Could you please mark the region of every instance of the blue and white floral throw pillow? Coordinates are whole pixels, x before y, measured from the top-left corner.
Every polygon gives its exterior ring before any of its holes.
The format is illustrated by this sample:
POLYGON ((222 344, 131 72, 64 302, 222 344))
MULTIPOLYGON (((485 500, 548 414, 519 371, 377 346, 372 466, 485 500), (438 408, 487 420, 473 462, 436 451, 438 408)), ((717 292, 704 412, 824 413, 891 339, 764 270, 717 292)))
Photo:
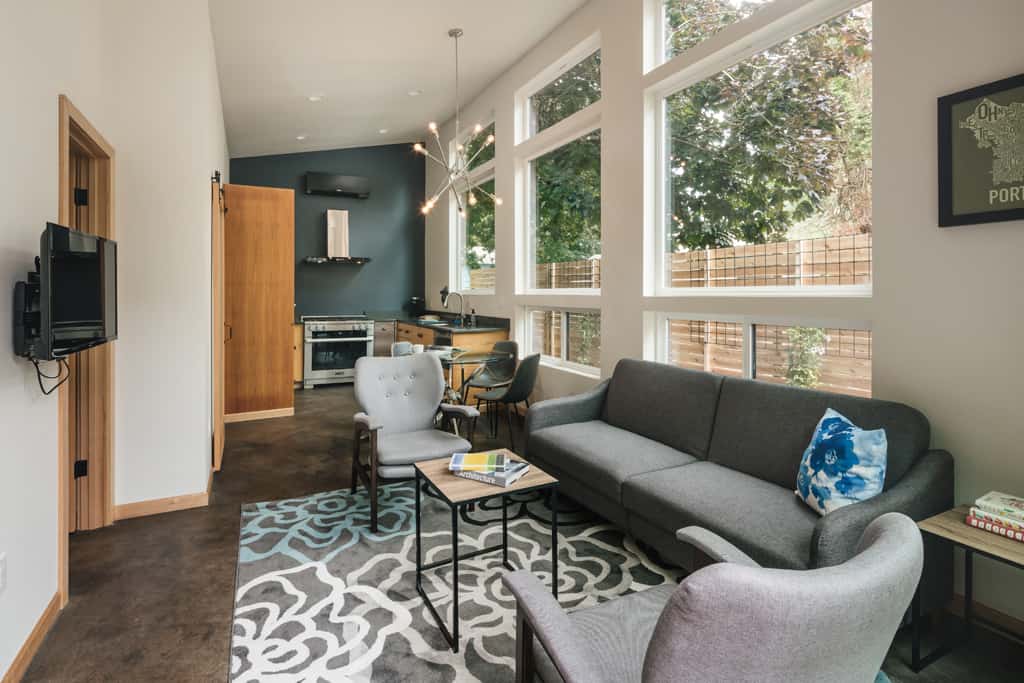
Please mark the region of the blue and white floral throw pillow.
POLYGON ((796 494, 822 516, 843 506, 869 499, 883 490, 887 461, 887 437, 884 429, 866 430, 859 428, 838 412, 830 408, 819 422, 810 444, 803 455, 798 474, 796 494))

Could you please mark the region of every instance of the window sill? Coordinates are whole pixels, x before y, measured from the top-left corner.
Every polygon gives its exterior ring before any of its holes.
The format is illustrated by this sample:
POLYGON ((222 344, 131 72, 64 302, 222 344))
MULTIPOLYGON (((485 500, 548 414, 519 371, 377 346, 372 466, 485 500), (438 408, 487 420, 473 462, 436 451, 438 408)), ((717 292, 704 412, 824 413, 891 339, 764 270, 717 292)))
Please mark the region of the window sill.
POLYGON ((553 288, 551 289, 528 289, 518 294, 528 296, 582 296, 601 297, 601 289, 569 288, 553 288))
POLYGON ((592 379, 600 379, 600 369, 595 367, 582 365, 547 356, 541 356, 541 366, 563 372, 592 379))
POLYGON ((790 287, 784 286, 688 288, 660 288, 647 297, 652 298, 719 298, 723 297, 742 298, 774 297, 779 298, 873 298, 873 285, 852 285, 850 286, 818 286, 790 287))
POLYGON ((459 293, 468 296, 492 296, 496 294, 496 289, 465 289, 463 290, 459 290, 459 293))

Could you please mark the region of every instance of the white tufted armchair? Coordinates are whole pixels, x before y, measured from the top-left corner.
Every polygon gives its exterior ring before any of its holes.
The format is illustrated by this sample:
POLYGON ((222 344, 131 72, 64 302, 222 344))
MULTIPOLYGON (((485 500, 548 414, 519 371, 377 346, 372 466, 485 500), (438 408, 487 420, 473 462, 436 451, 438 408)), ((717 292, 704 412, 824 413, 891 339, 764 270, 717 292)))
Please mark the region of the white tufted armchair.
POLYGON ((471 406, 442 404, 445 384, 441 362, 435 354, 422 353, 403 357, 363 357, 356 362, 355 395, 361 411, 354 416, 355 427, 351 491, 355 492, 360 481, 369 490, 371 505, 371 530, 376 532, 378 524, 378 480, 411 479, 414 475, 413 464, 420 461, 446 457, 456 452, 469 452, 479 412, 471 406), (469 440, 434 427, 439 413, 442 417, 442 428, 447 428, 455 422, 465 425, 469 440), (361 445, 364 440, 368 443, 368 452, 363 457, 361 445))

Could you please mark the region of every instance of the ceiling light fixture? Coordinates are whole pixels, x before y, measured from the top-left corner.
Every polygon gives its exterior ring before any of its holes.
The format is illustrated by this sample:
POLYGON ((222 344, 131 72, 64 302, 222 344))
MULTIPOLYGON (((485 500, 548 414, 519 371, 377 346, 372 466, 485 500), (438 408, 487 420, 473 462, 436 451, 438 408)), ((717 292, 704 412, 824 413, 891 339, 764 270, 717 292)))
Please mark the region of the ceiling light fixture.
POLYGON ((422 91, 418 89, 413 89, 407 92, 410 97, 416 97, 422 94, 422 91))
POLYGON ((379 134, 383 135, 388 133, 389 131, 389 129, 385 128, 379 129, 379 134))
MULTIPOLYGON (((468 209, 478 203, 477 193, 490 197, 496 206, 503 204, 500 198, 484 190, 470 178, 469 171, 473 162, 486 148, 494 144, 495 138, 493 134, 489 134, 481 146, 471 157, 467 157, 468 152, 466 146, 457 139, 461 131, 460 118, 459 83, 459 57, 458 40, 463 34, 463 29, 453 28, 447 33, 455 42, 455 148, 448 153, 441 142, 437 122, 429 123, 428 128, 437 145, 439 156, 432 154, 423 143, 416 143, 413 147, 414 151, 425 156, 444 168, 446 172, 445 178, 438 190, 421 206, 421 213, 426 216, 433 210, 441 196, 451 190, 461 217, 466 217, 468 209), (465 206, 461 194, 466 194, 465 206)), ((483 125, 477 124, 473 130, 473 136, 479 135, 483 130, 483 125)))
POLYGON ((309 102, 315 103, 320 102, 324 99, 323 95, 311 95, 307 98, 309 102))
POLYGON ((298 141, 302 141, 306 140, 307 136, 305 134, 301 134, 296 136, 296 140, 298 141))

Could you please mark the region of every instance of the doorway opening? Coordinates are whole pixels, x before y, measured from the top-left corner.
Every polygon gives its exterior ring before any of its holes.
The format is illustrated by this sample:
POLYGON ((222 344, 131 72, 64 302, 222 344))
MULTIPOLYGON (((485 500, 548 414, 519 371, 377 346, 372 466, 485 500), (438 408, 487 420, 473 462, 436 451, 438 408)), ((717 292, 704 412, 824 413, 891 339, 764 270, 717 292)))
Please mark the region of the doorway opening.
MULTIPOLYGON (((114 341, 68 357, 72 378, 60 388, 58 396, 58 590, 61 608, 68 602, 68 537, 70 533, 99 528, 114 522, 114 341)), ((114 149, 65 95, 58 98, 59 199, 58 222, 70 228, 110 239, 116 239, 114 220, 114 149)))

